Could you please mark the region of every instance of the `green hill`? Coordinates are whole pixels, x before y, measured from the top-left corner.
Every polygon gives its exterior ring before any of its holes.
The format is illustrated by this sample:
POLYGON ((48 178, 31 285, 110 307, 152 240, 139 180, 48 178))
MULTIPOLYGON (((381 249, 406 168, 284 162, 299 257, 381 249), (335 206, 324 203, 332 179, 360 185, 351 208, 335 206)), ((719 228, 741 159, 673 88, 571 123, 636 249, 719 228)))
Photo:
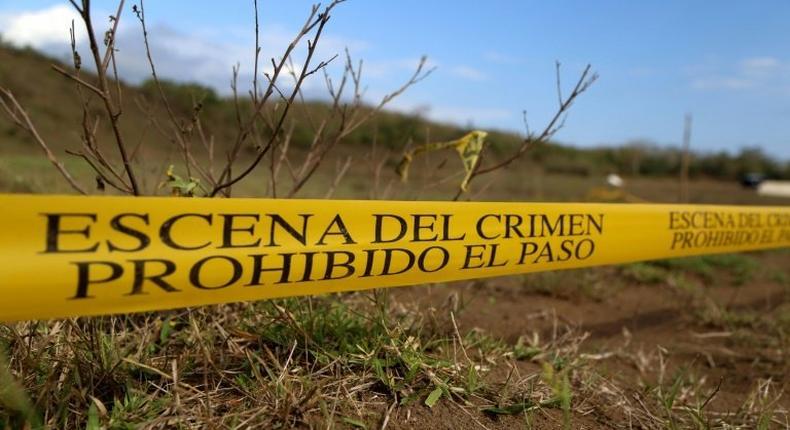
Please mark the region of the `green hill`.
MULTIPOLYGON (((0 86, 10 89, 27 110, 42 136, 59 156, 70 158, 64 151, 78 149, 80 145, 82 110, 78 100, 75 84, 52 69, 52 63, 67 67, 56 60, 29 49, 19 49, 0 44, 0 86)), ((534 146, 526 157, 547 172, 586 176, 615 172, 633 176, 642 175, 659 176, 676 175, 679 167, 679 152, 675 149, 642 144, 583 149, 552 143, 534 146)), ((428 121, 419 116, 383 111, 346 138, 334 156, 340 154, 358 154, 370 147, 375 139, 379 147, 387 148, 396 159, 408 142, 440 141, 459 137, 466 131, 460 127, 428 121)), ((236 113, 233 101, 202 85, 165 82, 165 90, 175 113, 184 122, 193 116, 194 100, 202 103, 201 119, 206 133, 213 136, 218 158, 225 152, 236 136, 236 113)), ((157 117, 162 123, 166 115, 153 82, 147 82, 140 86, 121 84, 123 91, 123 113, 120 120, 120 127, 127 140, 155 159, 158 155, 175 152, 172 145, 150 120, 157 117)), ((775 178, 790 178, 790 163, 775 161, 756 148, 748 148, 735 155, 725 153, 695 154, 690 169, 690 175, 733 180, 746 172, 760 172, 775 178)), ((292 145, 298 151, 309 147, 313 134, 308 117, 323 118, 330 108, 322 101, 311 101, 294 107, 290 116, 294 128, 292 145)), ((40 150, 30 138, 2 115, 0 119, 0 138, 4 159, 19 154, 39 154, 40 150)), ((514 148, 522 141, 520 137, 512 133, 490 132, 489 160, 514 148)), ((90 114, 102 118, 97 133, 98 142, 107 148, 107 153, 115 153, 111 130, 97 99, 89 105, 90 114)), ((244 99, 239 102, 242 113, 249 111, 250 104, 244 99)), ((255 153, 251 143, 246 149, 247 157, 255 153)), ((93 80, 83 72, 86 80, 93 80)))

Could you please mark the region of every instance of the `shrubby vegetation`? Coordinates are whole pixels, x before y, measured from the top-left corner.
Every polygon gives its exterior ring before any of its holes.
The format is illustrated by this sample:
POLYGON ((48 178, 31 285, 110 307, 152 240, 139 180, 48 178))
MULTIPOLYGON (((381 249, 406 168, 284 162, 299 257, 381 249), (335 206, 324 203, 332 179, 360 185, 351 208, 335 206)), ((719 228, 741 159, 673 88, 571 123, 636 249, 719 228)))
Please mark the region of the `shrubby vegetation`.
MULTIPOLYGON (((533 147, 525 157, 542 166, 546 172, 586 176, 616 172, 629 176, 675 176, 679 174, 681 151, 678 147, 660 145, 649 141, 634 141, 620 145, 614 144, 593 148, 579 148, 554 142, 533 147)), ((430 140, 454 139, 470 130, 451 124, 443 124, 428 120, 417 114, 381 112, 375 121, 364 125, 350 135, 347 143, 365 146, 375 139, 383 146, 398 152, 410 140, 414 142, 424 142, 430 140)), ((743 147, 736 153, 725 151, 693 153, 688 174, 693 178, 709 178, 725 180, 736 180, 748 173, 759 173, 773 179, 790 179, 790 160, 778 160, 765 153, 760 147, 743 147)), ((167 81, 165 87, 169 98, 184 113, 191 111, 194 98, 200 100, 209 115, 228 118, 234 115, 232 101, 218 95, 213 89, 194 83, 179 84, 167 81)), ((304 117, 323 117, 329 108, 324 101, 311 101, 303 104, 299 112, 294 113, 296 126, 292 142, 296 147, 309 148, 312 136, 304 117)), ((497 154, 520 144, 522 137, 514 133, 500 131, 490 133, 491 151, 497 154)), ((152 81, 145 81, 141 87, 146 96, 155 97, 156 87, 152 81)))
MULTIPOLYGON (((577 148, 555 144, 535 148, 531 156, 536 161, 540 161, 548 172, 584 175, 615 172, 630 176, 675 176, 679 175, 681 152, 679 148, 662 146, 651 143, 632 143, 621 146, 611 146, 588 149, 577 148)), ((758 147, 744 147, 734 154, 726 151, 693 153, 689 167, 689 175, 693 178, 711 178, 725 180, 738 179, 747 173, 760 173, 772 179, 790 179, 790 162, 778 160, 765 153, 758 147)))
MULTIPOLYGON (((648 176, 652 177, 675 176, 679 175, 681 150, 672 146, 663 146, 647 141, 635 141, 619 145, 614 144, 593 148, 579 148, 554 142, 534 147, 524 156, 542 167, 546 172, 586 176, 615 172, 628 176, 648 176)), ((408 140, 419 142, 456 138, 470 130, 450 124, 442 124, 428 120, 417 114, 381 112, 376 120, 362 126, 348 137, 348 144, 365 145, 377 139, 378 143, 395 151, 401 150, 408 140)), ((734 153, 726 151, 693 153, 688 174, 693 178, 710 178, 724 180, 736 180, 748 173, 760 173, 772 179, 790 179, 790 161, 777 160, 758 147, 745 147, 734 153)), ((178 108, 186 113, 191 110, 193 97, 202 100, 208 115, 228 118, 233 115, 232 102, 217 95, 213 89, 192 83, 183 84, 168 82, 166 86, 169 98, 177 101, 178 108)), ((294 115, 296 126, 292 140, 295 147, 308 148, 311 141, 311 133, 305 121, 298 120, 308 116, 323 117, 328 107, 323 101, 306 102, 294 115)), ((523 137, 512 132, 491 132, 489 139, 493 153, 500 154, 507 148, 517 147, 523 137)), ((154 95, 155 88, 152 82, 146 81, 142 86, 144 93, 154 95)))
MULTIPOLYGON (((646 141, 636 141, 620 145, 613 144, 594 148, 576 148, 553 141, 534 146, 523 156, 547 172, 583 176, 590 176, 616 172, 626 176, 677 176, 680 168, 680 148, 663 146, 646 141)), ((36 118, 42 135, 51 138, 53 149, 60 150, 79 145, 78 135, 62 134, 62 124, 79 121, 67 100, 72 97, 73 85, 50 70, 49 66, 54 60, 32 50, 0 45, 0 77, 23 98, 36 118)), ((399 113, 383 111, 345 137, 347 147, 366 150, 374 140, 381 147, 396 155, 409 143, 454 139, 468 131, 456 125, 433 122, 416 113, 399 113)), ((172 108, 181 117, 190 118, 198 102, 207 133, 215 135, 218 146, 232 140, 236 126, 236 113, 233 100, 220 94, 214 89, 195 83, 181 83, 159 80, 172 108)), ((790 162, 773 158, 756 147, 747 147, 734 154, 726 151, 693 154, 689 170, 690 177, 736 180, 746 173, 755 172, 777 179, 790 179, 790 162)), ((291 142, 294 148, 308 149, 314 134, 306 118, 324 118, 332 107, 325 101, 314 100, 301 103, 291 113, 294 126, 291 142)), ((145 115, 135 104, 141 100, 156 101, 159 96, 155 81, 147 80, 138 87, 126 87, 125 116, 130 124, 146 122, 145 115)), ((489 155, 494 158, 521 144, 523 137, 514 133, 492 131, 489 135, 489 155)), ((11 148, 32 148, 25 133, 20 133, 11 123, 1 122, 0 132, 11 148)), ((144 138, 153 141, 150 146, 164 147, 161 137, 153 133, 144 134, 144 129, 126 130, 135 140, 144 138)), ((249 98, 240 98, 241 112, 250 112, 252 108, 249 98)), ((154 114, 164 114, 155 107, 154 114)), ((99 129, 99 134, 110 132, 99 129)))
MULTIPOLYGON (((223 428, 351 427, 355 428, 416 427, 447 425, 543 428, 613 426, 627 421, 641 428, 762 428, 787 422, 786 408, 781 403, 783 380, 768 376, 786 374, 787 329, 786 304, 768 311, 732 306, 743 283, 755 281, 750 287, 787 287, 786 271, 757 270, 757 262, 729 255, 524 276, 522 289, 500 288, 507 280, 479 281, 468 287, 437 285, 421 290, 417 300, 407 290, 360 292, 117 316, 0 324, 0 428, 34 428, 171 428, 175 426, 223 428), (724 387, 713 376, 737 364, 740 377, 724 387), (721 387, 727 405, 711 403, 721 387), (577 315, 568 314, 568 301, 581 308, 577 315), (640 297, 633 309, 627 295, 640 297), (592 299, 597 307, 584 307, 584 299, 592 299), (672 302, 679 308, 652 308, 672 302), (608 317, 589 326, 595 315, 608 317), (694 331, 677 332, 678 323, 694 331)), ((56 63, 62 78, 50 70, 52 60, 33 51, 5 47, 0 45, 0 91, 13 124, 0 120, 0 140, 7 144, 0 165, 0 189, 18 192, 51 192, 50 184, 29 184, 17 171, 38 173, 48 167, 47 160, 27 157, 23 152, 44 149, 54 165, 66 171, 49 151, 107 162, 101 168, 82 164, 82 179, 92 167, 100 190, 113 180, 121 193, 134 194, 130 169, 97 151, 99 140, 109 152, 113 140, 128 149, 142 187, 155 188, 164 174, 195 188, 188 167, 212 166, 213 155, 228 156, 227 177, 244 178, 229 164, 262 157, 264 142, 269 142, 272 197, 277 161, 273 144, 281 129, 274 103, 258 103, 240 94, 237 102, 201 85, 152 80, 134 87, 56 63), (180 152, 187 167, 183 182, 166 164, 180 152), (189 158, 192 140, 206 147, 195 162, 189 158), (75 87, 95 93, 74 105, 75 87), (146 157, 134 157, 145 143, 146 157)), ((353 104, 339 109, 324 101, 294 102, 284 134, 306 172, 312 172, 332 148, 371 155, 360 162, 383 166, 409 144, 454 139, 468 131, 456 126, 429 122, 420 115, 376 111, 376 107, 353 104), (310 126, 310 117, 326 121, 328 133, 310 126), (373 158, 372 144, 389 150, 381 160, 373 158), (347 107, 367 122, 346 118, 347 107)), ((546 172, 588 176, 615 171, 628 175, 676 175, 679 151, 646 144, 582 150, 550 142, 559 117, 596 77, 587 67, 570 96, 560 97, 557 117, 528 141, 513 133, 489 132, 488 173, 522 157, 546 172)), ((695 156, 691 174, 731 179, 747 171, 787 178, 789 168, 750 148, 737 155, 705 154, 695 156)), ((580 189, 587 180, 555 174, 546 195, 559 188, 580 189)), ((79 158, 63 156, 67 168, 78 173, 79 158)), ((223 191, 223 177, 208 176, 215 192, 223 191)), ((295 191, 311 176, 292 173, 295 191)), ((358 85, 359 74, 348 60, 347 74, 358 85)), ((404 89, 428 74, 418 69, 404 89)), ((327 21, 318 15, 317 28, 327 21)), ((324 180, 320 187, 335 188, 324 180)))

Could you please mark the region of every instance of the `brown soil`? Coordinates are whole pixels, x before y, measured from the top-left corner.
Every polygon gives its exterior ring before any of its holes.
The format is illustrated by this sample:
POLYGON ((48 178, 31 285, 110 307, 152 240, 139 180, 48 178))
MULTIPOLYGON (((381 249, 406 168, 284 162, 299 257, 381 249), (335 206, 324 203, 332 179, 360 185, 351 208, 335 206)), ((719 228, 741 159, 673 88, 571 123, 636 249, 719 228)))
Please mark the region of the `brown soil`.
MULTIPOLYGON (((787 343, 776 339, 759 326, 744 324, 723 327, 700 316, 699 306, 676 288, 665 282, 648 285, 623 280, 621 268, 607 267, 598 269, 599 282, 612 286, 610 294, 592 297, 583 293, 562 295, 529 287, 534 275, 425 287, 394 289, 393 298, 404 303, 418 303, 426 310, 456 306, 457 322, 461 332, 476 329, 512 344, 522 337, 532 337, 536 332, 541 339, 551 339, 560 326, 573 326, 584 339, 579 351, 596 372, 627 392, 637 393, 660 382, 656 352, 661 348, 665 365, 664 377, 669 378, 682 371, 701 381, 711 394, 719 387, 706 407, 706 411, 716 413, 732 412, 742 406, 759 381, 769 379, 780 389, 790 386, 787 343), (640 369, 639 356, 647 363, 640 369)), ((760 275, 740 286, 734 285, 730 275, 717 272, 701 286, 705 298, 735 315, 765 315, 790 302, 787 285, 782 280, 760 275)), ((432 410, 422 405, 395 409, 388 428, 525 428, 524 417, 475 415, 450 403, 439 403, 432 410)), ((591 399, 584 415, 574 411, 571 428, 643 427, 639 422, 629 423, 629 415, 620 408, 591 399)), ((780 252, 751 254, 759 265, 760 274, 780 272, 790 276, 790 253, 780 252)), ((563 424, 560 410, 542 410, 533 417, 532 428, 561 428, 563 424)), ((520 374, 540 373, 540 367, 537 363, 527 360, 515 362, 520 374)), ((502 384, 510 370, 501 366, 488 372, 488 380, 502 384)), ((782 396, 775 407, 790 409, 790 397, 782 396)))

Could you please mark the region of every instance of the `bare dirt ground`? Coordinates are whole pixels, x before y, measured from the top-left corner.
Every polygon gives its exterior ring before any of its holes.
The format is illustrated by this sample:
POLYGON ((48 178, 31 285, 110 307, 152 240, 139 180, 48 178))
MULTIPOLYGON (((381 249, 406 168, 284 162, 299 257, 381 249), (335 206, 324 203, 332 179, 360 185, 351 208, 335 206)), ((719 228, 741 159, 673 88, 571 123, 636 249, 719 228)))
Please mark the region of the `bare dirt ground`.
POLYGON ((790 251, 778 250, 754 253, 707 256, 454 283, 129 315, 0 325, 0 345, 8 355, 10 375, 0 376, 0 429, 28 428, 151 429, 185 428, 488 429, 533 428, 752 429, 789 428, 790 400, 784 391, 789 386, 790 324, 790 251))
MULTIPOLYGON (((566 335, 579 371, 571 377, 575 404, 569 422, 571 428, 641 428, 687 426, 673 423, 670 414, 662 415, 661 407, 645 404, 652 401, 646 393, 663 385, 678 391, 669 409, 678 414, 703 404, 710 424, 715 424, 715 416, 733 416, 758 401, 760 390, 773 390, 772 409, 776 414, 761 424, 766 428, 786 428, 790 397, 780 394, 790 383, 786 334, 790 301, 787 279, 790 274, 790 255, 786 252, 755 254, 718 263, 715 271, 691 266, 648 274, 657 266, 641 264, 621 269, 614 267, 549 274, 541 274, 456 285, 398 289, 393 293, 399 302, 416 303, 428 310, 455 305, 459 330, 476 330, 504 340, 509 344, 550 342, 566 335), (745 275, 743 270, 760 272, 745 275), (737 268, 745 264, 752 269, 737 268), (580 285, 593 286, 581 290, 580 285)), ((567 425, 558 410, 542 409, 534 413, 468 415, 449 403, 440 408, 415 407, 398 409, 391 419, 394 428, 560 428, 567 425)), ((504 389, 517 377, 526 378, 542 373, 535 357, 502 363, 488 373, 489 382, 504 389)))
MULTIPOLYGON (((357 429, 466 428, 652 428, 751 429, 790 428, 790 368, 790 249, 764 252, 700 257, 435 285, 96 318, 83 318, 0 325, 0 350, 7 355, 9 374, 0 376, 0 429, 35 428, 37 422, 51 428, 353 428, 357 429)), ((588 190, 601 185, 601 178, 536 174, 532 169, 510 171, 474 200, 587 201, 588 190)), ((447 199, 454 187, 451 182, 410 192, 397 187, 393 178, 385 178, 372 190, 362 165, 335 193, 335 198, 447 199)), ((0 189, 17 192, 62 192, 61 185, 32 159, 0 159, 0 189)), ((690 183, 691 203, 786 204, 783 200, 763 198, 737 184, 701 180, 690 183)), ((674 202, 678 184, 673 178, 628 180, 628 192, 647 201, 674 202)), ((324 197, 325 189, 306 189, 304 197, 324 197)))

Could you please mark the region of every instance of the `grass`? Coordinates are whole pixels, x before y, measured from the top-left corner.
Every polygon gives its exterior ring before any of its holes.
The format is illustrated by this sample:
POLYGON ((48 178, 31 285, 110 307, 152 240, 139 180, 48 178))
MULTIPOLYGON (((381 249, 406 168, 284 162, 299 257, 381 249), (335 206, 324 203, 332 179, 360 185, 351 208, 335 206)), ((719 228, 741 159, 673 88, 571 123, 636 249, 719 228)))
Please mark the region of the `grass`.
MULTIPOLYGON (((482 428, 499 423, 535 428, 572 428, 593 423, 621 424, 626 419, 645 427, 718 428, 729 426, 770 426, 786 415, 776 381, 765 382, 744 398, 737 410, 725 413, 704 402, 712 391, 711 381, 682 379, 651 386, 647 381, 664 371, 661 363, 637 357, 634 353, 613 345, 588 347, 589 334, 554 315, 550 324, 511 339, 457 322, 467 313, 481 311, 473 306, 426 307, 418 303, 397 301, 390 293, 380 291, 218 306, 134 315, 0 325, 0 430, 25 427, 134 429, 211 426, 215 428, 284 427, 379 428, 421 408, 460 414, 482 428), (620 361, 641 369, 637 377, 609 373, 620 361)), ((610 302, 631 285, 668 286, 691 305, 693 322, 701 328, 732 331, 734 345, 787 351, 790 314, 786 305, 764 314, 726 307, 709 298, 711 290, 738 287, 759 279, 787 285, 787 272, 764 273, 756 257, 734 254, 637 263, 620 267, 547 272, 520 277, 521 293, 580 304, 610 302)), ((0 188, 16 192, 60 192, 62 184, 41 159, 23 154, 0 159, 0 188)), ((338 197, 359 195, 352 186, 338 190, 338 197)), ((558 199, 574 199, 571 186, 558 199)), ((566 187, 561 181, 553 181, 551 187, 566 187)), ((507 299, 491 297, 491 305, 507 299)), ((756 354, 757 361, 771 357, 756 354)))
MULTIPOLYGON (((458 325, 459 318, 480 309, 463 304, 438 307, 398 300, 387 291, 377 291, 216 306, 175 311, 0 325, 0 430, 28 427, 111 429, 192 427, 237 428, 257 427, 276 428, 305 427, 378 428, 417 409, 458 411, 481 427, 501 422, 533 428, 574 428, 592 423, 618 424, 626 420, 646 428, 724 428, 730 426, 769 427, 787 416, 776 381, 764 378, 734 411, 710 408, 717 390, 710 380, 694 376, 696 369, 681 370, 668 379, 663 349, 641 355, 615 345, 586 347, 590 334, 553 313, 542 326, 510 340, 473 326, 458 325), (624 363, 639 370, 637 377, 616 369, 624 363)), ((621 266, 539 273, 520 277, 521 293, 581 304, 616 301, 617 294, 633 285, 671 288, 679 300, 689 304, 692 321, 699 329, 731 331, 728 347, 748 347, 754 350, 789 351, 790 308, 785 304, 764 313, 722 305, 709 295, 716 290, 738 288, 754 281, 769 281, 788 288, 787 271, 763 271, 758 258, 737 253, 646 262, 621 266)), ((45 169, 40 159, 18 156, 0 160, 0 186, 50 192, 55 180, 20 178, 19 173, 45 169)), ((756 352, 752 361, 778 360, 773 355, 756 352)), ((489 297, 491 306, 503 298, 489 297)), ((486 288, 484 281, 473 288, 486 288)))
POLYGON ((0 338, 6 340, 13 359, 11 368, 23 368, 15 377, 25 385, 30 397, 12 383, 0 398, 8 423, 24 419, 42 419, 56 427, 81 427, 93 421, 109 428, 125 428, 151 420, 164 423, 177 419, 186 424, 210 418, 217 425, 231 428, 245 422, 284 427, 325 421, 368 422, 364 406, 372 398, 384 396, 402 405, 448 401, 468 402, 482 386, 478 358, 491 360, 494 349, 503 351, 500 344, 470 333, 464 340, 452 332, 424 332, 425 325, 415 313, 394 318, 386 307, 383 294, 293 299, 156 314, 69 320, 50 324, 24 323, 0 327, 0 338), (466 360, 454 360, 460 346, 466 360))
MULTIPOLYGON (((743 254, 714 254, 699 256, 669 259, 646 262, 634 263, 624 266, 622 271, 623 275, 632 280, 641 284, 658 284, 665 283, 672 277, 673 273, 680 273, 697 278, 705 285, 710 285, 721 278, 721 273, 726 273, 729 278, 728 285, 739 286, 754 279, 759 265, 753 257, 743 254)), ((782 272, 775 272, 774 276, 784 276, 782 272)))
MULTIPOLYGON (((0 349, 6 353, 7 364, 0 363, 0 428, 106 428, 111 429, 193 427, 237 428, 254 427, 276 428, 305 427, 378 428, 388 422, 406 422, 409 412, 421 408, 460 414, 482 428, 499 423, 535 428, 574 428, 594 422, 614 425, 628 419, 645 427, 715 428, 727 425, 767 426, 786 416, 774 381, 747 396, 737 411, 725 414, 702 403, 711 390, 710 381, 695 385, 683 379, 673 396, 672 385, 634 390, 637 382, 661 371, 659 362, 642 363, 638 379, 609 374, 610 360, 640 361, 629 352, 613 347, 585 349, 589 334, 554 316, 550 329, 536 330, 511 339, 457 322, 465 313, 480 311, 473 306, 429 308, 410 302, 400 302, 384 291, 218 306, 179 311, 0 325, 0 349)), ((600 268, 541 273, 520 278, 523 293, 582 304, 612 301, 631 284, 671 287, 693 304, 693 317, 701 327, 734 331, 731 341, 757 348, 787 349, 790 314, 784 305, 765 316, 729 308, 708 300, 709 289, 728 288, 767 278, 781 285, 787 284, 786 272, 763 273, 754 256, 724 255, 638 263, 617 268, 600 268)), ((60 192, 62 184, 39 157, 17 155, 0 159, 0 187, 16 192, 60 192)), ((338 196, 359 194, 353 187, 338 190, 338 196)), ((575 198, 569 188, 561 199, 575 198)))
POLYGON ((542 272, 521 276, 523 290, 531 293, 569 300, 573 299, 582 300, 602 301, 613 295, 623 287, 622 283, 611 277, 611 273, 606 269, 597 268, 593 269, 576 269, 548 272, 542 272))
POLYGON ((710 284, 715 278, 715 274, 725 270, 733 279, 733 284, 739 286, 753 279, 753 277, 759 266, 753 258, 747 255, 741 254, 714 254, 709 255, 685 258, 662 260, 655 263, 657 266, 672 270, 682 270, 697 276, 701 278, 705 283, 710 284))
MULTIPOLYGON (((633 356, 617 348, 596 355, 583 352, 587 334, 554 318, 552 334, 545 338, 537 332, 510 342, 474 328, 460 328, 456 317, 471 310, 449 308, 427 312, 395 301, 387 291, 289 299, 125 316, 0 325, 0 339, 10 361, 0 376, 0 429, 44 425, 55 428, 136 428, 144 422, 147 428, 210 426, 219 428, 319 426, 323 423, 340 428, 377 428, 392 414, 418 407, 464 409, 477 420, 519 419, 524 426, 575 428, 592 412, 605 422, 609 405, 616 404, 635 422, 669 428, 720 428, 723 424, 768 425, 783 415, 775 400, 780 396, 774 383, 766 383, 749 395, 738 410, 725 414, 707 411, 716 386, 684 369, 667 379, 667 363, 661 351, 641 369, 645 375, 659 375, 657 385, 629 394, 631 379, 607 376, 597 364, 601 356, 619 357, 627 361, 633 356), (506 369, 507 377, 494 377, 506 369)), ((787 330, 787 306, 778 308, 771 321, 787 330)), ((742 326, 746 329, 765 330, 768 316, 761 322, 742 326)))
POLYGON ((788 275, 783 271, 770 271, 761 273, 758 261, 753 256, 742 254, 720 254, 663 260, 626 265, 622 269, 622 275, 635 282, 646 285, 669 285, 679 294, 680 299, 689 303, 691 316, 695 319, 696 323, 706 327, 734 331, 746 329, 746 338, 754 339, 752 331, 767 333, 777 339, 784 339, 790 328, 787 324, 790 319, 787 315, 787 306, 783 304, 766 313, 747 309, 739 309, 733 305, 733 299, 737 297, 738 289, 752 281, 772 282, 787 288, 788 275), (713 299, 706 288, 729 287, 736 293, 726 302, 713 299))
MULTIPOLYGON (((0 324, 0 429, 39 428, 131 429, 136 428, 383 428, 395 423, 410 427, 409 414, 427 409, 440 418, 416 423, 425 427, 460 423, 486 427, 569 428, 601 426, 655 428, 768 428, 788 421, 780 379, 760 374, 750 390, 726 408, 715 405, 722 385, 706 377, 704 365, 660 346, 640 347, 655 339, 635 339, 625 330, 622 339, 597 341, 581 326, 545 308, 540 320, 524 319, 518 336, 503 336, 463 322, 467 314, 485 311, 473 306, 435 306, 415 301, 402 302, 388 292, 378 291, 95 318, 0 324)), ((693 329, 725 331, 725 348, 734 354, 727 366, 744 362, 770 376, 786 371, 790 309, 785 303, 763 313, 720 304, 710 293, 766 280, 787 286, 787 272, 764 273, 757 258, 732 254, 638 263, 617 268, 600 268, 541 273, 518 278, 523 295, 580 304, 616 302, 618 293, 632 286, 669 287, 679 302, 687 304, 693 329)), ((350 145, 329 155, 328 167, 350 154, 356 159, 334 197, 380 197, 370 190, 370 167, 361 153, 376 134, 391 152, 380 185, 391 190, 387 198, 447 200, 458 185, 442 179, 458 170, 442 156, 425 156, 415 161, 414 177, 426 187, 400 187, 392 170, 405 142, 456 138, 463 130, 396 113, 383 113, 374 127, 366 127, 349 137, 350 145)), ((475 200, 583 200, 590 188, 602 185, 601 175, 611 166, 571 149, 546 144, 525 168, 500 173, 475 200), (576 174, 556 174, 571 169, 576 174)), ((57 153, 79 146, 79 134, 63 131, 63 124, 80 125, 80 109, 63 109, 73 96, 73 84, 48 75, 48 60, 33 52, 0 48, 0 80, 16 91, 57 153)), ((0 161, 0 190, 6 192, 62 193, 70 191, 23 134, 0 121, 0 134, 9 148, 0 161)), ((145 158, 162 164, 139 166, 145 190, 154 192, 167 165, 178 156, 160 149, 166 140, 148 132, 149 122, 131 102, 139 96, 151 98, 150 88, 126 88, 122 130, 133 141, 146 141, 145 158)), ((732 183, 699 180, 689 184, 694 202, 772 203, 732 183)), ((227 100, 206 101, 206 121, 219 144, 233 140, 233 111, 227 100)), ((674 201, 677 185, 675 179, 628 179, 629 192, 649 201, 674 201)), ((241 196, 267 195, 265 172, 259 172, 233 190, 241 196)), ((334 175, 325 168, 301 196, 323 197, 334 175)), ((72 157, 62 159, 83 184, 94 182, 92 172, 72 157)), ((296 113, 295 152, 303 151, 312 136, 296 113)), ((191 115, 190 96, 184 92, 175 107, 180 114, 191 115)), ((491 134, 496 144, 513 146, 519 139, 513 135, 491 134)), ((111 142, 106 124, 97 131, 102 143, 111 142)), ((309 103, 296 110, 327 110, 320 103, 309 103)), ((488 288, 482 280, 469 289, 488 288)), ((699 355, 714 356, 702 345, 699 355)))
MULTIPOLYGON (((681 378, 666 385, 641 384, 664 371, 662 364, 617 346, 588 346, 589 334, 569 321, 547 313, 542 325, 513 338, 458 323, 465 314, 482 311, 476 306, 427 307, 420 303, 398 301, 385 291, 280 300, 111 317, 73 319, 0 325, 0 430, 19 428, 256 428, 324 427, 337 428, 381 428, 396 421, 407 427, 409 414, 421 408, 458 417, 481 427, 575 428, 633 422, 643 427, 715 428, 727 425, 768 426, 785 416, 774 381, 763 381, 733 414, 714 410, 703 400, 713 392, 709 382, 681 378), (637 377, 608 373, 621 361, 641 370, 637 377)), ((784 305, 763 316, 732 309, 708 301, 708 287, 744 285, 762 276, 758 262, 749 256, 725 255, 632 264, 619 268, 600 268, 540 273, 519 278, 521 293, 580 304, 612 301, 631 284, 672 287, 693 304, 696 321, 704 327, 736 331, 733 341, 750 342, 757 348, 787 349, 790 314, 784 305)), ((481 200, 580 200, 599 180, 592 176, 545 174, 535 166, 498 176, 498 184, 475 198, 481 200)), ((14 149, 0 159, 0 191, 9 192, 61 193, 70 191, 51 168, 15 131, 1 128, 14 149)), ((334 197, 368 197, 370 171, 366 163, 355 162, 334 197)), ((447 182, 423 189, 392 186, 389 199, 445 199, 454 194, 455 183, 447 182)), ((728 195, 740 202, 760 202, 756 196, 731 184, 702 182, 690 184, 700 197, 728 195)), ((636 180, 631 193, 659 202, 673 196, 677 185, 669 180, 636 180)), ((420 158, 414 179, 431 184, 452 173, 439 156, 420 158)), ((57 136, 62 123, 78 123, 78 117, 33 107, 44 133, 57 136)), ((161 160, 161 166, 145 166, 144 188, 154 191, 173 155, 152 150, 151 159, 161 160)), ((264 195, 265 172, 260 172, 234 190, 239 195, 264 195)), ((424 123, 393 114, 385 117, 380 132, 402 127, 423 128, 424 123)), ((302 195, 306 197, 323 197, 332 173, 322 171, 302 195)), ((94 180, 89 170, 76 159, 65 157, 66 166, 86 185, 94 180)), ((48 94, 66 94, 70 87, 46 80, 48 94)), ((43 108, 39 88, 19 95, 43 108)), ((56 149, 76 145, 77 136, 65 134, 56 149)), ((391 168, 387 168, 380 185, 397 184, 391 168)), ((787 285, 787 273, 774 272, 772 281, 787 285)), ((454 137, 455 129, 445 128, 431 135, 454 137)), ((25 68, 38 60, 22 56, 25 68)), ((359 160, 359 145, 349 150, 359 160)), ((486 288, 483 281, 472 288, 486 288)))

